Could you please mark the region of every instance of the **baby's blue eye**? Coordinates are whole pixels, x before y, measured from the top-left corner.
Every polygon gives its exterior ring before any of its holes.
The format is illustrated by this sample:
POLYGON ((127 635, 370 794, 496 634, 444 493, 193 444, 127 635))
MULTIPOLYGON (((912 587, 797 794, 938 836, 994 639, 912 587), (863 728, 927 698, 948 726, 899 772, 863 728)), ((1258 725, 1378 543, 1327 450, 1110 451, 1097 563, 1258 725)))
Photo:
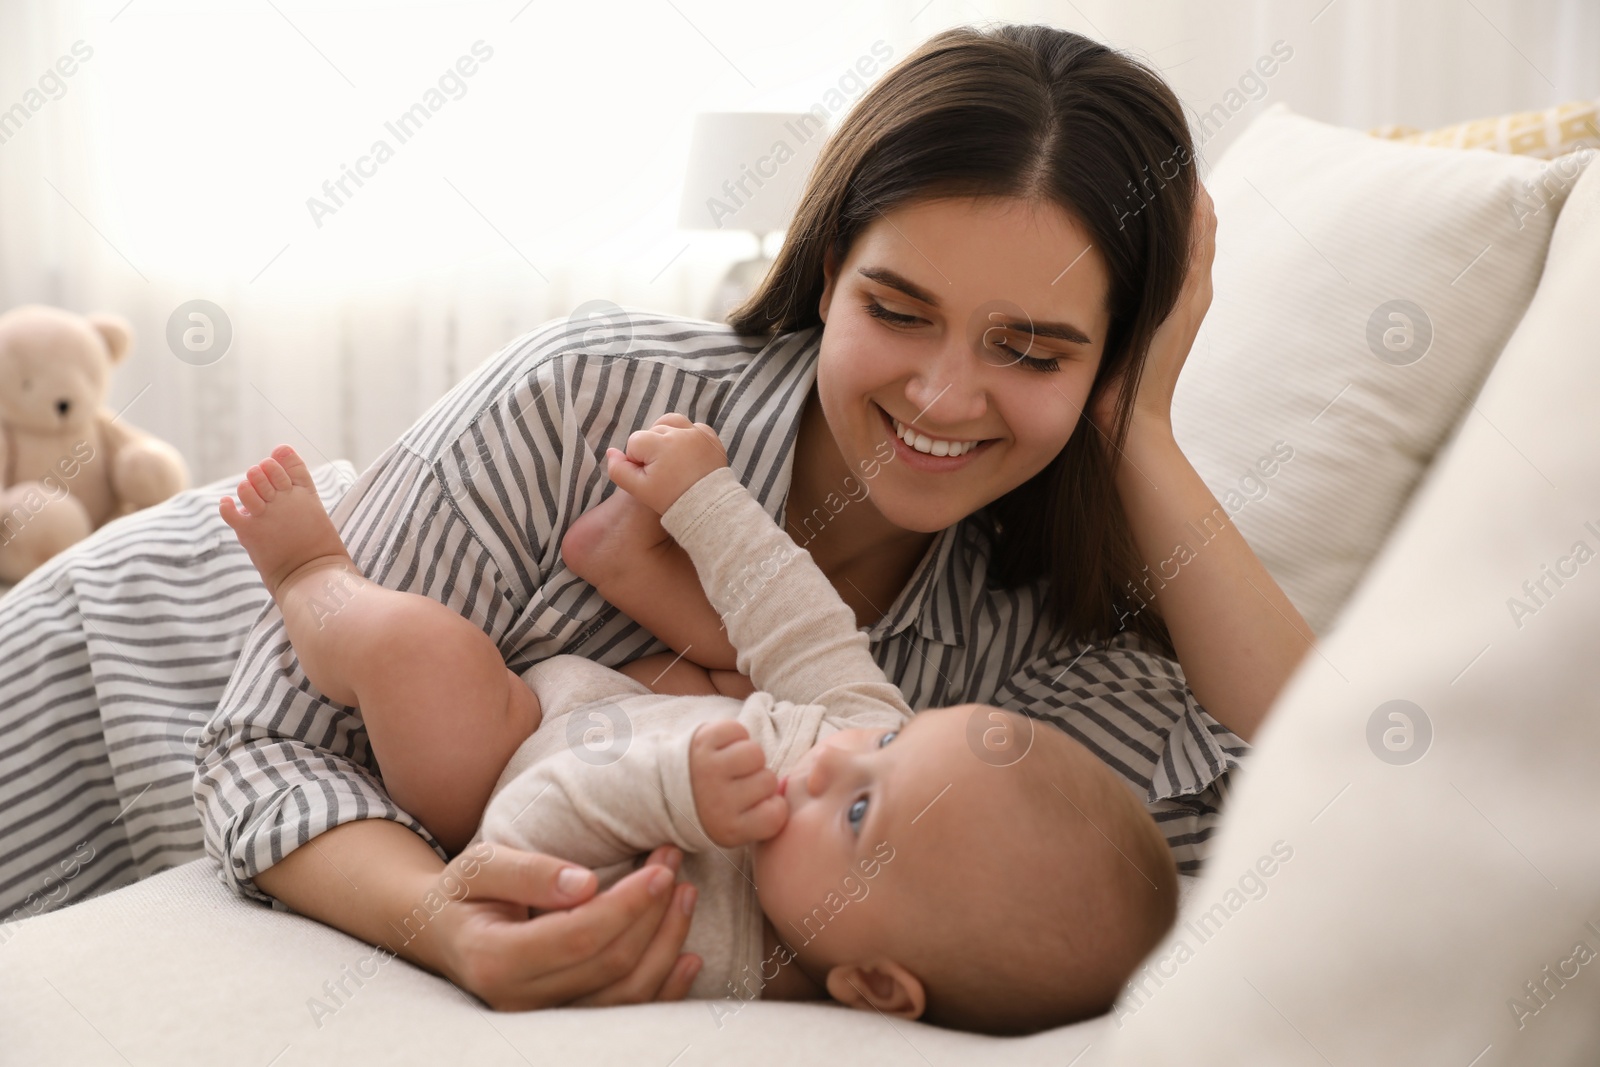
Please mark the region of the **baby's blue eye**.
POLYGON ((889 731, 880 738, 879 747, 883 747, 886 745, 897 735, 898 731, 889 731))
POLYGON ((861 797, 852 802, 847 813, 847 817, 853 831, 859 833, 863 821, 867 810, 868 801, 866 797, 861 797))

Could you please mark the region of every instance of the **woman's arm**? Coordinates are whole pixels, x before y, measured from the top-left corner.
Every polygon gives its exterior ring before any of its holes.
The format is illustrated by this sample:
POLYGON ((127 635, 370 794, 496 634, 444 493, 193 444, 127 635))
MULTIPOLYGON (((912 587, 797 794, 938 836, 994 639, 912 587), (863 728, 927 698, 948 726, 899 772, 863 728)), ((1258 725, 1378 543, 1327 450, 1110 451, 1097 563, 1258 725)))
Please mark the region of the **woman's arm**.
MULTIPOLYGON (((1251 739, 1315 635, 1251 549, 1174 440, 1170 416, 1174 385, 1211 301, 1216 219, 1209 194, 1198 185, 1194 241, 1188 276, 1176 306, 1155 334, 1143 371, 1128 432, 1117 461, 1115 481, 1139 554, 1150 571, 1154 605, 1166 624, 1189 687, 1205 710, 1245 741, 1251 739)), ((1107 402, 1093 413, 1096 426, 1106 434, 1114 391, 1107 390, 1107 402)))
POLYGON ((1205 710, 1244 740, 1250 741, 1282 688, 1313 641, 1315 635, 1251 549, 1174 440, 1169 424, 1140 425, 1136 420, 1124 447, 1115 481, 1140 554, 1150 571, 1153 602, 1166 624, 1189 687, 1205 710))

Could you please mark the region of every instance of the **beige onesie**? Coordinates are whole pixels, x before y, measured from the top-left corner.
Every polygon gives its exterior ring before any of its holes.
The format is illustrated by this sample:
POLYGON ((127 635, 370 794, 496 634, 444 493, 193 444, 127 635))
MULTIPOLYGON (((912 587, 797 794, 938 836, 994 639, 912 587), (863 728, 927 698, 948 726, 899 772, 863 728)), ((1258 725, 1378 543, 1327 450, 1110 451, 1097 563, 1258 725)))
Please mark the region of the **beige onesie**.
POLYGON ((912 712, 871 656, 868 637, 807 552, 778 527, 726 466, 697 481, 662 517, 663 528, 689 553, 711 604, 723 619, 741 671, 759 690, 744 700, 720 696, 661 696, 614 670, 573 655, 551 656, 523 674, 544 709, 542 724, 511 758, 487 807, 479 835, 490 842, 553 855, 596 869, 602 889, 635 869, 642 854, 669 842, 684 849, 683 876, 698 888, 698 902, 683 951, 699 954, 705 962, 689 994, 704 999, 753 995, 763 955, 763 916, 756 897, 750 848, 720 849, 705 834, 695 806, 689 770, 689 741, 698 723, 735 717, 764 749, 769 767, 782 776, 820 739, 843 728, 899 728, 912 712))

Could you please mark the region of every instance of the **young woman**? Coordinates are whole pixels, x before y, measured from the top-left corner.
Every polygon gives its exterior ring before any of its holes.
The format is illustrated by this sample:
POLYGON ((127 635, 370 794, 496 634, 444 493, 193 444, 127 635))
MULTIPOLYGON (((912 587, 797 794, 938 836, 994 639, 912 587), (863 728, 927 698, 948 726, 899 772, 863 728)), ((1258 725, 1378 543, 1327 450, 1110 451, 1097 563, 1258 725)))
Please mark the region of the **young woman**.
MULTIPOLYGON (((1015 708, 1077 736, 1143 794, 1183 869, 1195 870, 1217 818, 1227 775, 1310 640, 1308 630, 1174 443, 1168 418, 1173 386, 1208 303, 1214 217, 1196 178, 1183 110, 1156 74, 1094 42, 1043 26, 948 30, 927 41, 866 93, 822 152, 774 270, 727 326, 633 313, 613 337, 557 320, 514 342, 441 399, 339 499, 331 514, 358 565, 376 583, 434 597, 484 628, 515 672, 562 651, 619 667, 666 648, 566 566, 561 542, 577 518, 610 490, 601 458, 668 410, 715 427, 737 475, 814 558, 866 628, 875 657, 914 707, 979 701, 1015 708)), ((385 794, 358 712, 312 692, 242 553, 216 553, 229 531, 214 517, 182 520, 203 535, 202 567, 186 578, 182 545, 170 538, 97 583, 82 576, 110 536, 42 572, 32 592, 69 573, 83 627, 40 594, 0 607, 0 663, 38 655, 26 636, 45 623, 65 625, 59 672, 76 701, 47 701, 43 669, 0 685, 0 735, 40 741, 71 718, 88 769, 36 774, 30 795, 44 798, 75 774, 98 773, 99 825, 172 804, 174 795, 138 796, 109 724, 100 743, 94 702, 143 668, 131 633, 112 664, 88 655, 91 631, 151 595, 207 618, 208 637, 191 634, 182 701, 218 710, 198 739, 195 790, 207 847, 238 891, 317 918, 441 973, 498 1008, 671 999, 684 994, 698 960, 679 955, 693 903, 690 886, 673 889, 671 850, 600 895, 591 874, 550 856, 471 850, 450 860, 385 794)), ((10 815, 0 828, 28 857, 0 875, 25 885, 49 849, 10 815)), ((173 521, 190 496, 113 526, 120 539, 173 521)), ((105 848, 140 859, 140 841, 111 827, 105 848)), ((595 725, 615 750, 627 744, 626 720, 595 725)), ((149 612, 147 640, 181 612, 149 612)), ((161 679, 179 671, 170 642, 162 645, 161 679)))

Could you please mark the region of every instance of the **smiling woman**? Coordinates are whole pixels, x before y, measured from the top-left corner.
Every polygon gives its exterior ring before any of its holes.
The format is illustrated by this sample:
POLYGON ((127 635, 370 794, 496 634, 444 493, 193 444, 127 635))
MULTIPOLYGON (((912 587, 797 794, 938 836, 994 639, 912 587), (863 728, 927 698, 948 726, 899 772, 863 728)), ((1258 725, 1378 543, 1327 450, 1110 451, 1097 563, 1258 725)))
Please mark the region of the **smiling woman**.
MULTIPOLYGON (((1049 72, 1012 63, 1013 47, 1042 47, 1049 30, 1015 27, 990 38, 953 33, 896 68, 868 95, 882 102, 852 111, 819 160, 782 252, 762 288, 729 318, 741 332, 779 331, 828 322, 821 360, 839 374, 822 376, 821 403, 848 463, 885 435, 903 444, 902 426, 935 441, 982 442, 954 462, 903 446, 902 480, 886 478, 873 488, 881 510, 900 528, 932 532, 975 510, 992 523, 994 576, 1013 587, 1049 575, 1051 619, 1067 634, 1116 633, 1119 591, 1131 587, 1142 566, 1113 482, 1144 359, 1158 326, 1175 305, 1186 274, 1197 181, 1192 167, 1182 167, 1135 216, 1119 206, 1148 163, 1193 149, 1181 107, 1156 75, 1083 39, 1039 57, 1049 72), (1114 405, 1108 433, 1080 424, 1080 413, 1103 400, 1114 405), (960 480, 934 489, 927 476, 958 472, 960 480)), ((1137 630, 1170 656, 1174 647, 1158 614, 1134 615, 1137 630)))

